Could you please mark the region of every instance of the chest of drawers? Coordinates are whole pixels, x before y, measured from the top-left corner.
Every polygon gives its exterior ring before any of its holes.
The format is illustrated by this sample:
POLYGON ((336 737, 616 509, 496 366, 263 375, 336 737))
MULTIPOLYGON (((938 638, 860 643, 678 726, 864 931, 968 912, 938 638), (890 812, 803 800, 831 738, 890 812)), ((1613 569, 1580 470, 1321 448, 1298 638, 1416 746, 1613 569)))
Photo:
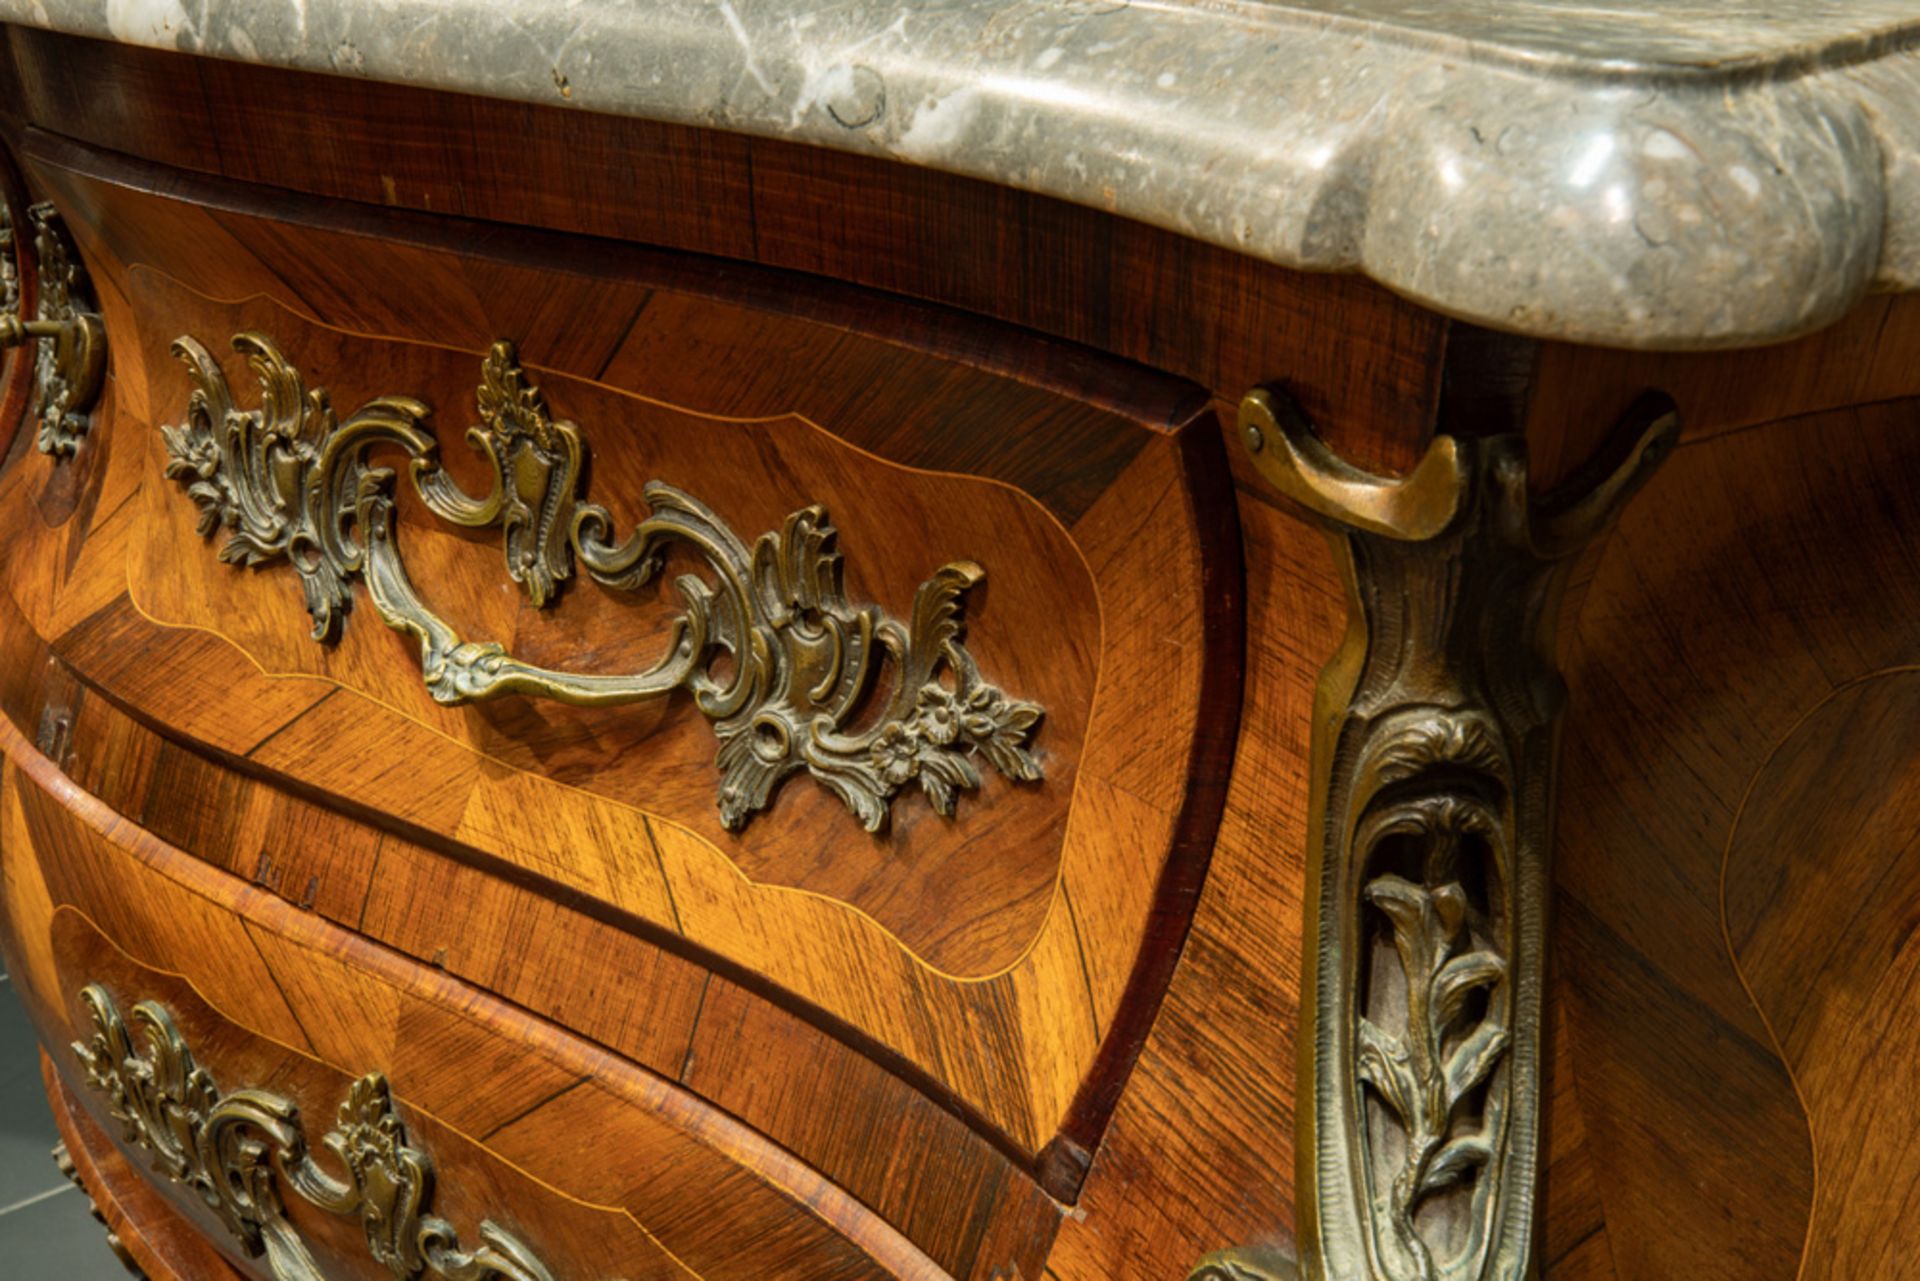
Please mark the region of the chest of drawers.
POLYGON ((287 14, 3 5, 8 259, 0 616, 0 941, 45 1044, 48 1091, 79 1177, 138 1268, 164 1279, 1120 1278, 1899 1277, 1911 1266, 1913 969, 1912 803, 1920 317, 1911 300, 1906 27, 1867 13, 1706 38, 1684 18, 1526 6, 1438 19, 1296 7, 950 6, 920 14, 655 4, 629 11, 309 4, 287 14))

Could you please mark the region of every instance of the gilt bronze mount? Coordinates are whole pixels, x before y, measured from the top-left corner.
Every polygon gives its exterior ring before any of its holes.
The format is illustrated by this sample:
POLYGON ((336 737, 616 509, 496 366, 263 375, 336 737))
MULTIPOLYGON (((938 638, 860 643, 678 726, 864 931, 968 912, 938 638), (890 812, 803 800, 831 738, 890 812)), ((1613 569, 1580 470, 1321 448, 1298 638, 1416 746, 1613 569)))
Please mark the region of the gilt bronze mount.
POLYGON ((106 363, 106 336, 100 316, 92 310, 86 274, 52 203, 30 205, 36 262, 34 317, 23 318, 11 212, 0 202, 0 258, 6 265, 0 276, 0 349, 35 343, 33 414, 37 421, 37 448, 54 457, 72 456, 89 425, 91 410, 101 390, 106 363))
POLYGON ((339 1178, 315 1159, 294 1101, 258 1088, 223 1092, 195 1058, 165 1006, 146 1000, 133 1007, 133 1021, 145 1033, 142 1053, 110 992, 92 983, 80 993, 92 1022, 92 1038, 73 1045, 91 1089, 103 1097, 127 1147, 145 1151, 157 1171, 187 1188, 222 1222, 248 1256, 266 1259, 276 1281, 326 1281, 308 1248, 286 1215, 286 1191, 327 1214, 361 1221, 369 1254, 398 1281, 554 1281, 553 1275, 523 1243, 490 1221, 480 1224, 478 1247, 463 1248, 453 1224, 426 1213, 433 1197, 434 1165, 428 1153, 410 1145, 384 1077, 377 1072, 356 1080, 339 1109, 336 1126, 318 1140, 345 1176, 339 1178))
POLYGON ((781 781, 803 770, 836 795, 869 832, 885 827, 896 793, 915 783, 938 814, 952 816, 959 793, 979 787, 981 759, 1014 782, 1038 782, 1044 771, 1028 746, 1044 710, 987 682, 964 642, 964 601, 985 571, 970 560, 944 565, 920 587, 908 620, 847 600, 835 530, 821 506, 804 506, 749 544, 699 499, 658 480, 643 488, 650 514, 622 540, 607 509, 582 498, 586 446, 576 424, 554 419, 504 341, 485 357, 477 399, 482 422, 467 434, 494 474, 489 494, 469 496, 441 468, 426 405, 404 396, 374 399, 343 421, 264 335, 244 332, 233 340, 263 387, 260 409, 237 408, 218 362, 190 336, 174 342, 195 383, 184 424, 164 428, 167 468, 200 507, 200 533, 227 531, 220 557, 251 566, 287 562, 299 577, 316 640, 336 639, 358 577, 385 623, 418 639, 425 685, 436 702, 457 704, 517 693, 593 707, 633 703, 687 691, 718 737, 720 821, 735 831, 768 805, 781 781), (411 483, 430 512, 461 527, 501 529, 508 573, 537 607, 551 602, 578 560, 593 580, 614 590, 636 591, 657 576, 674 546, 692 551, 714 577, 685 574, 674 581, 684 605, 665 653, 646 672, 613 674, 563 672, 519 661, 497 643, 464 640, 421 598, 403 565, 394 522, 394 471, 369 461, 383 447, 407 456, 411 483))
POLYGON ((1520 1281, 1532 1275, 1541 1104, 1542 1015, 1556 734, 1565 692, 1554 657, 1556 617, 1572 563, 1669 452, 1678 432, 1671 402, 1654 395, 1637 404, 1596 467, 1543 498, 1530 495, 1521 437, 1437 438, 1407 477, 1376 477, 1333 456, 1282 392, 1261 389, 1241 403, 1240 434, 1263 476, 1326 525, 1350 599, 1349 633, 1320 676, 1314 714, 1296 1135, 1296 1259, 1267 1248, 1230 1250, 1201 1261, 1190 1281, 1520 1281))

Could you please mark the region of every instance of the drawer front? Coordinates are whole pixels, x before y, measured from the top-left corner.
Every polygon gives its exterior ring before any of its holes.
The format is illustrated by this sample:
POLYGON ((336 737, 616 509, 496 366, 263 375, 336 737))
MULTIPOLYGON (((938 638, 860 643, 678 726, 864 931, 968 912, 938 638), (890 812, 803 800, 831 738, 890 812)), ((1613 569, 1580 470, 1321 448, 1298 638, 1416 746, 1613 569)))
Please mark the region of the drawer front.
POLYGON ((209 868, 120 822, 47 769, 41 778, 9 763, 0 800, 13 969, 67 1087, 130 1159, 240 1265, 265 1278, 431 1276, 560 1281, 566 1278, 935 1277, 949 1275, 876 1215, 779 1148, 689 1092, 446 976, 362 941, 209 868))
MULTIPOLYGON (((525 915, 582 916, 740 982, 959 1117, 1065 1198, 1077 1186, 1171 972, 1217 820, 1240 679, 1239 561, 1218 427, 1191 387, 1014 331, 820 283, 634 249, 305 201, 148 172, 50 138, 33 138, 25 165, 67 213, 113 339, 110 383, 83 449, 65 463, 29 456, 0 481, 0 504, 42 512, 9 564, 21 648, 43 647, 73 678, 214 771, 176 786, 145 777, 140 812, 192 853, 263 877, 288 897, 482 983, 540 989, 531 1007, 566 1023, 585 935, 528 932, 525 915), (337 849, 267 848, 208 797, 261 783, 336 817, 337 849), (478 912, 479 897, 523 896, 518 912, 478 912)), ((684 1040, 739 1056, 694 1010, 684 1040)))
MULTIPOLYGON (((61 806, 110 818, 141 850, 168 849, 165 865, 196 886, 211 862, 235 874, 216 877, 220 900, 247 917, 296 911, 356 924, 351 941, 371 940, 477 985, 683 1087, 768 1137, 874 1211, 955 1277, 1031 1274, 1045 1253, 1060 1211, 1018 1159, 943 1102, 935 1089, 868 1045, 809 1021, 743 976, 717 973, 591 911, 591 903, 551 901, 434 848, 366 829, 319 804, 242 776, 151 729, 82 684, 45 648, 8 648, 0 657, 0 704, 0 751, 49 784, 61 806), (378 869, 383 893, 373 895, 340 874, 355 867, 378 869), (15 721, 37 725, 38 750, 19 741, 15 721), (23 677, 44 673, 31 704, 20 702, 23 677)), ((4 852, 20 905, 40 904, 49 892, 40 879, 42 853, 62 846, 23 840, 4 852)), ((46 946, 50 906, 20 916, 0 932, 30 955, 46 946)), ((51 858, 56 900, 79 893, 66 878, 88 863, 51 858)), ((84 901, 111 904, 118 873, 107 869, 84 901)), ((19 638, 20 620, 0 606, 0 637, 19 638)), ((237 1009, 229 992, 217 1002, 237 1009)))

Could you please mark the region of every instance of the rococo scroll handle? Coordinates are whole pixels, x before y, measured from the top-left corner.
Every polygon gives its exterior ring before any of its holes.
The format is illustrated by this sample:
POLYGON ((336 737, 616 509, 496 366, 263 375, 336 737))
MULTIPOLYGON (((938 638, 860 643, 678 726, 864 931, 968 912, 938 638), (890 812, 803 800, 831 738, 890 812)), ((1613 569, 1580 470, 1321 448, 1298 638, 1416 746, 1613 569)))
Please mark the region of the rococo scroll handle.
POLYGON ((1345 642, 1321 673, 1314 712, 1305 933, 1295 1151, 1297 1260, 1269 1248, 1241 1248, 1208 1256, 1190 1281, 1519 1281, 1533 1275, 1549 858, 1557 725, 1565 694, 1553 653, 1560 600, 1575 555, 1601 532, 1670 450, 1678 433, 1672 402, 1653 394, 1637 404, 1594 466, 1542 499, 1529 495, 1524 444, 1520 437, 1438 438, 1405 478, 1375 477, 1333 456, 1282 391, 1257 390, 1242 401, 1240 435, 1263 475, 1325 523, 1355 611, 1345 642))
POLYGON ((317 640, 335 639, 350 601, 350 580, 361 578, 382 621, 418 640, 427 690, 439 703, 456 704, 516 693, 593 706, 634 703, 686 690, 719 738, 720 820, 735 831, 768 805, 778 783, 802 769, 838 796, 869 832, 884 827, 896 792, 915 782, 937 812, 951 817, 959 793, 980 786, 979 758, 1013 781, 1037 782, 1044 771, 1029 746, 1044 710, 987 682, 964 643, 964 599, 985 573, 972 561, 947 564, 920 586, 909 620, 846 600, 835 529, 820 506, 803 507, 749 545, 697 498, 656 480, 642 491, 651 513, 622 540, 607 509, 580 499, 587 450, 576 424, 554 419, 503 341, 485 358, 477 398, 482 422, 466 434, 494 475, 487 495, 469 496, 442 469, 424 403, 403 397, 373 399, 342 422, 264 335, 243 332, 234 339, 263 388, 260 409, 237 409, 219 363, 190 336, 174 342, 195 383, 184 424, 162 428, 173 476, 199 505, 201 534, 226 530, 221 559, 250 566, 286 561, 298 575, 317 640), (369 460, 382 447, 407 456, 412 484, 433 514, 464 527, 501 529, 509 575, 538 607, 552 600, 578 559, 595 581, 618 590, 638 590, 662 570, 669 549, 683 547, 703 561, 714 578, 683 574, 674 583, 684 605, 665 653, 647 670, 632 674, 568 673, 521 662, 496 643, 463 640, 421 597, 406 572, 395 537, 393 471, 369 460), (862 712, 884 678, 878 716, 862 712))
POLYGON ((52 203, 30 205, 28 216, 33 225, 36 268, 34 317, 21 317, 21 291, 14 250, 16 233, 10 211, 0 202, 0 349, 36 342, 33 410, 37 423, 37 448, 56 458, 73 454, 88 427, 90 412, 100 392, 104 378, 107 343, 102 319, 91 308, 86 274, 52 203))
POLYGON ((455 1226, 426 1212, 433 1199, 434 1167, 429 1154, 410 1145, 384 1077, 376 1072, 356 1080, 339 1109, 336 1125, 318 1141, 346 1176, 338 1178, 315 1159, 294 1101, 260 1089, 221 1090, 197 1062, 169 1012, 157 1002, 143 1001, 133 1008, 133 1021, 145 1033, 141 1050, 112 996, 102 985, 90 984, 80 994, 93 1023, 91 1040, 73 1044, 90 1088, 104 1097, 126 1145, 146 1151, 156 1171, 192 1190, 250 1256, 266 1258, 277 1281, 326 1281, 287 1215, 283 1195, 287 1191, 327 1214, 361 1221, 370 1255, 399 1281, 555 1281, 547 1267, 516 1237, 491 1222, 481 1222, 477 1247, 462 1247, 455 1226))

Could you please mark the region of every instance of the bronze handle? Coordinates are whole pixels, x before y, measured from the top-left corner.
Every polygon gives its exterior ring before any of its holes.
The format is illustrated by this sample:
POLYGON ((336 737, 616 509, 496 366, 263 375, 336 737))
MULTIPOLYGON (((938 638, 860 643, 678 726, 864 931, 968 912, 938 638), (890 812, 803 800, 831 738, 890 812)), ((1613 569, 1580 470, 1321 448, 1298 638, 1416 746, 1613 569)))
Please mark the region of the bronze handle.
POLYGON ((434 699, 450 705, 517 693, 594 707, 639 702, 687 690, 719 738, 721 822, 736 831, 764 807, 781 780, 803 769, 836 794, 870 832, 885 826, 895 793, 915 781, 938 813, 951 816, 958 793, 980 786, 979 756, 1015 782, 1038 782, 1043 768, 1028 746, 1044 711, 986 681, 963 643, 965 596, 985 572, 971 561, 948 564, 920 586, 909 621, 848 602, 842 590, 835 529, 820 506, 804 507, 749 545, 698 499, 660 481, 645 486, 650 515, 619 541, 607 509, 579 498, 586 449, 575 424, 550 418, 541 392, 527 381, 508 343, 495 343, 484 363, 478 401, 483 422, 467 435, 495 474, 490 493, 476 499, 441 470, 424 403, 400 396, 374 399, 342 422, 264 335, 243 332, 234 339, 263 387, 261 409, 237 410, 219 364, 190 336, 173 344, 195 381, 185 424, 163 428, 172 476, 201 507, 200 532, 230 531, 219 555, 235 563, 291 562, 301 581, 316 640, 336 637, 355 576, 362 579, 383 622, 418 639, 425 685, 434 699), (692 549, 715 575, 711 583, 692 573, 675 580, 684 605, 668 648, 653 667, 635 674, 567 673, 522 662, 497 643, 466 641, 422 599, 406 572, 394 535, 392 472, 368 461, 384 445, 405 453, 416 492, 434 514, 459 525, 503 530, 508 573, 539 606, 551 601, 577 557, 594 580, 618 590, 636 590, 656 574, 673 544, 692 549), (865 730, 849 725, 886 667, 892 674, 883 714, 865 730), (716 677, 714 659, 724 652, 732 670, 716 677))
POLYGON ((434 1166, 428 1153, 409 1145, 384 1076, 376 1072, 356 1080, 339 1110, 336 1126, 319 1139, 347 1175, 338 1179, 315 1161, 294 1101, 256 1088, 223 1092, 196 1059, 165 1007, 148 1000, 134 1006, 133 1020, 145 1033, 142 1053, 110 992, 92 983, 80 993, 93 1027, 90 1041, 73 1045, 90 1088, 103 1096, 126 1144, 147 1151, 156 1170, 191 1190, 222 1221, 248 1256, 266 1258, 277 1281, 327 1281, 285 1212, 283 1188, 330 1215, 361 1219, 370 1253, 400 1281, 554 1281, 553 1275, 525 1245, 490 1221, 479 1225, 480 1246, 462 1249, 452 1223, 425 1213, 433 1194, 434 1166))

